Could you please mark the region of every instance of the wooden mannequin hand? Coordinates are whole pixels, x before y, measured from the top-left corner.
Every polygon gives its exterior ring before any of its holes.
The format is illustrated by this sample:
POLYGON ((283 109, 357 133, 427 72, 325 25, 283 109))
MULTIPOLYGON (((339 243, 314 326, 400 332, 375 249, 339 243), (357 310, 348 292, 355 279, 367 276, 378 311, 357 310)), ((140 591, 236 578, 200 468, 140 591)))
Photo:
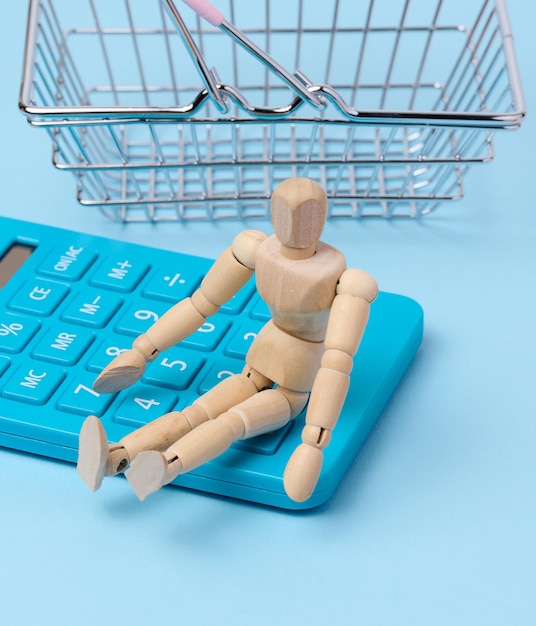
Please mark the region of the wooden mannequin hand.
POLYGON ((143 334, 135 340, 131 349, 121 353, 102 371, 93 384, 93 389, 98 393, 115 393, 130 386, 139 380, 144 373, 147 363, 155 359, 159 352, 143 334))
POLYGON ((286 493, 293 500, 297 502, 304 502, 311 496, 317 484, 323 464, 323 449, 329 442, 331 433, 317 427, 305 426, 302 436, 303 442, 295 449, 286 466, 283 479, 286 493))

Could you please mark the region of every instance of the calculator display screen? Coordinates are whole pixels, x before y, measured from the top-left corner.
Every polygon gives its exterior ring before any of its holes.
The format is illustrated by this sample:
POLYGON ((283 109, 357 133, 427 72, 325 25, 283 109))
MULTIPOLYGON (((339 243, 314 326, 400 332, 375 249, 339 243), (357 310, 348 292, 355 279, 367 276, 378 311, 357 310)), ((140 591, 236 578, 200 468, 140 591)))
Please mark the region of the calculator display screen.
POLYGON ((34 247, 17 243, 12 245, 0 259, 0 289, 4 287, 11 278, 29 257, 35 249, 34 247))

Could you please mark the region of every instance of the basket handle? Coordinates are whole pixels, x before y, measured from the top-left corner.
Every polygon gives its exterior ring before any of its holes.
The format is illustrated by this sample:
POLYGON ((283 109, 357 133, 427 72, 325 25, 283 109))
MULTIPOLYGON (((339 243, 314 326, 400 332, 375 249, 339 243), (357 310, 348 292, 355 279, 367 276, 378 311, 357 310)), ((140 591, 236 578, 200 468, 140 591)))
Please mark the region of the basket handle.
POLYGON ((182 37, 185 44, 207 90, 213 102, 218 110, 223 113, 228 111, 228 107, 226 102, 220 93, 217 85, 214 71, 209 69, 205 62, 204 58, 197 47, 193 38, 189 30, 172 0, 161 0, 161 4, 165 9, 182 37))
POLYGON ((183 0, 183 2, 196 12, 201 17, 207 21, 212 25, 218 28, 225 20, 224 14, 206 0, 183 0))
MULTIPOLYGON (((229 23, 221 12, 216 8, 207 0, 181 0, 192 9, 201 17, 207 21, 213 26, 218 27, 231 37, 234 41, 240 45, 261 62, 277 76, 285 82, 295 92, 304 100, 310 103, 316 108, 322 109, 325 105, 318 95, 310 91, 300 78, 301 73, 291 74, 276 61, 266 52, 260 48, 253 42, 240 30, 235 26, 229 23)), ((167 0, 168 4, 172 4, 172 0, 167 0)))

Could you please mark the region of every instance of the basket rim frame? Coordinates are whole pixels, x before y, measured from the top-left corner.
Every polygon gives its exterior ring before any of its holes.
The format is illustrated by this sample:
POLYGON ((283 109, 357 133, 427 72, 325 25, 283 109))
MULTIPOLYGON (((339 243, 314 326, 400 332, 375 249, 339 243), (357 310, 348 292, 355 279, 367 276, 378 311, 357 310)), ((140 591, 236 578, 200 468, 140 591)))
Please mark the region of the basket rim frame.
POLYGON ((306 104, 297 96, 287 105, 271 109, 267 107, 252 107, 234 87, 223 84, 217 86, 225 95, 236 102, 251 118, 236 117, 214 118, 192 116, 210 99, 207 90, 203 88, 189 105, 168 107, 160 106, 108 106, 102 107, 82 105, 76 106, 38 106, 31 103, 33 87, 36 49, 35 45, 40 13, 40 0, 30 0, 23 65, 22 80, 18 103, 19 109, 27 118, 30 123, 35 126, 90 125, 97 123, 173 123, 181 120, 190 123, 208 124, 257 123, 267 122, 341 124, 359 124, 394 125, 452 127, 464 126, 494 130, 517 130, 526 116, 526 106, 506 0, 493 0, 500 30, 513 102, 513 110, 509 112, 465 112, 425 110, 402 111, 371 109, 358 110, 347 106, 330 85, 314 85, 310 87, 311 91, 320 93, 329 101, 337 105, 343 118, 332 119, 321 117, 287 117, 306 104))

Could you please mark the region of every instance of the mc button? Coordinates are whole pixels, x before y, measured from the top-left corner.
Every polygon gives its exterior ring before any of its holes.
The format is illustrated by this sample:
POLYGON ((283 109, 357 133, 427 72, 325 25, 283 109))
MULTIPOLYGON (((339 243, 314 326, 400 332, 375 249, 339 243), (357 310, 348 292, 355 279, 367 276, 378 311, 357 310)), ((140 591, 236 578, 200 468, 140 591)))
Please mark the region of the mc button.
POLYGON ((38 365, 32 365, 30 366, 23 366, 17 369, 2 390, 2 396, 9 399, 35 405, 43 405, 48 401, 63 379, 65 375, 63 368, 52 366, 44 368, 38 365))

